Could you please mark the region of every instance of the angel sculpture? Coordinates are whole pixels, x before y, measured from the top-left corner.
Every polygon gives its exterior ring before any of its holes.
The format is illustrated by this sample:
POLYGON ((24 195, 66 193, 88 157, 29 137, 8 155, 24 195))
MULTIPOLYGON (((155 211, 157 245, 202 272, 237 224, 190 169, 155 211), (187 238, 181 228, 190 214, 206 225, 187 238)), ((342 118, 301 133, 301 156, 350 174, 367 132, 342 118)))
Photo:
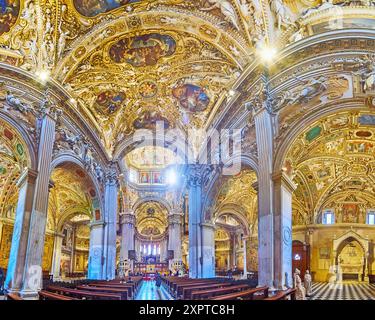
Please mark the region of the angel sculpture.
POLYGON ((206 8, 201 8, 202 11, 210 11, 216 8, 220 9, 221 13, 225 16, 226 20, 230 22, 237 30, 240 30, 238 18, 236 14, 235 10, 230 2, 225 0, 207 0, 210 5, 211 3, 211 6, 206 8))

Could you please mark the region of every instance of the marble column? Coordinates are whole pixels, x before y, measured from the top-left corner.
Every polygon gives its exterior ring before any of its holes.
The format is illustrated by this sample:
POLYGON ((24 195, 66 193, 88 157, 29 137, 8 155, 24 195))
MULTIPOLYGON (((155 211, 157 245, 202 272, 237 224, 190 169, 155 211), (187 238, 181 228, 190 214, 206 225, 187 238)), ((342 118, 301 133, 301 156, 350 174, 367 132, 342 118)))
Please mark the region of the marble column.
POLYGON ((74 225, 71 231, 72 232, 71 235, 72 242, 71 251, 70 265, 69 272, 71 273, 75 272, 75 268, 76 262, 75 264, 76 248, 76 228, 74 225))
POLYGON ((56 233, 54 239, 54 248, 52 264, 52 269, 53 281, 60 281, 61 279, 61 272, 60 268, 61 264, 62 246, 62 243, 64 235, 56 233))
POLYGON ((168 216, 169 225, 168 230, 168 250, 173 250, 174 254, 174 259, 177 260, 182 260, 182 250, 181 229, 181 220, 183 216, 182 214, 178 213, 173 213, 168 216))
POLYGON ((18 293, 22 288, 23 277, 25 270, 25 262, 27 251, 31 215, 33 204, 34 193, 37 176, 37 172, 30 169, 23 172, 17 183, 17 187, 19 188, 18 201, 16 211, 11 247, 5 283, 4 282, 4 287, 10 292, 18 293))
POLYGON ((202 264, 203 260, 201 252, 202 240, 202 236, 200 228, 201 219, 202 211, 202 184, 201 169, 199 165, 191 165, 188 179, 189 193, 189 278, 198 278, 202 277, 202 264))
POLYGON ((287 175, 283 172, 273 175, 274 189, 274 284, 277 289, 285 289, 293 286, 292 257, 292 194, 296 187, 287 175))
POLYGON ((202 235, 202 273, 201 278, 211 278, 215 277, 215 225, 208 223, 201 223, 202 235))
POLYGON ((104 264, 103 272, 104 271, 103 277, 107 280, 111 280, 115 278, 116 262, 116 239, 117 207, 118 185, 117 174, 115 169, 111 168, 106 175, 105 190, 105 198, 104 205, 105 209, 104 216, 104 264))
POLYGON ((135 250, 135 215, 131 212, 126 213, 120 214, 121 236, 120 259, 122 261, 129 259, 129 255, 128 254, 129 250, 135 250))
POLYGON ((243 278, 246 279, 247 279, 247 238, 243 238, 243 278))
MULTIPOLYGON (((273 184, 272 180, 273 162, 273 132, 272 115, 270 110, 265 92, 261 92, 253 101, 249 102, 248 106, 252 111, 255 124, 259 167, 258 174, 258 181, 254 186, 258 193, 258 237, 259 241, 258 256, 258 286, 267 286, 273 289, 274 261, 273 234, 273 184)), ((261 79, 265 82, 267 80, 261 79)))
POLYGON ((42 270, 42 260, 44 249, 45 229, 46 229, 48 205, 49 192, 50 172, 55 136, 55 129, 57 117, 57 110, 52 108, 47 101, 43 106, 44 113, 41 119, 40 128, 40 137, 38 153, 38 176, 36 180, 33 207, 31 215, 27 252, 25 262, 25 269, 22 289, 20 293, 22 297, 38 298, 37 292, 41 288, 42 270))
POLYGON ((103 275, 103 262, 104 256, 103 258, 104 250, 103 244, 104 234, 104 222, 95 222, 90 224, 90 245, 89 252, 88 275, 88 279, 99 280, 105 278, 103 275))
POLYGON ((233 251, 232 252, 232 269, 236 267, 237 267, 237 250, 236 239, 236 235, 235 233, 231 233, 231 246, 233 251))

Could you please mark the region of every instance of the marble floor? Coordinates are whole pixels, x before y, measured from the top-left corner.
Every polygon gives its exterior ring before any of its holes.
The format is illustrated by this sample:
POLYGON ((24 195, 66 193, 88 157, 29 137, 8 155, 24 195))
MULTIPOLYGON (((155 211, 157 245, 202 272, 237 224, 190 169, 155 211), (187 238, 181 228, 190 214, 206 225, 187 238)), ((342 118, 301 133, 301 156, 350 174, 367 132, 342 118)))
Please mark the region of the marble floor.
POLYGON ((173 298, 168 292, 164 286, 160 286, 160 288, 156 288, 155 281, 143 281, 139 290, 135 298, 135 300, 174 300, 173 298))
POLYGON ((307 299, 311 300, 375 300, 375 284, 370 284, 354 282, 350 282, 346 283, 339 284, 319 283, 313 283, 313 296, 307 299))

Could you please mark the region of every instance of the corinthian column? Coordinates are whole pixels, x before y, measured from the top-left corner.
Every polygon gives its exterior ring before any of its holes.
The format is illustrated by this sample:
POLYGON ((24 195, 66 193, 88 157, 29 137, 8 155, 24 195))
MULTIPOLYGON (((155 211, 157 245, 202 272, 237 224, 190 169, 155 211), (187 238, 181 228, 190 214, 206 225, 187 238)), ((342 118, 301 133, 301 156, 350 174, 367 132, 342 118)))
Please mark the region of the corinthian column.
POLYGON ((103 277, 108 280, 115 279, 116 261, 116 234, 117 212, 117 206, 118 184, 117 173, 115 169, 111 168, 107 173, 105 183, 104 220, 104 251, 103 249, 104 257, 104 266, 103 268, 104 272, 103 277))
POLYGON ((41 287, 42 269, 42 259, 44 248, 45 231, 47 219, 47 215, 49 192, 50 169, 55 138, 55 129, 57 117, 60 113, 49 101, 50 97, 48 94, 40 108, 41 113, 40 124, 40 137, 38 153, 38 175, 36 180, 34 197, 30 222, 29 235, 25 263, 25 269, 23 274, 22 289, 20 293, 22 297, 36 298, 38 291, 41 287))
POLYGON ((135 216, 132 212, 128 212, 126 213, 120 214, 121 236, 121 237, 120 260, 123 261, 129 259, 129 255, 128 254, 129 250, 134 250, 135 240, 135 216))
POLYGON ((292 278, 293 278, 292 265, 292 194, 296 188, 294 184, 284 172, 273 175, 274 187, 274 254, 275 261, 274 268, 274 283, 276 288, 283 290, 293 285, 292 278))
POLYGON ((259 91, 254 99, 247 104, 247 108, 252 111, 255 124, 259 168, 257 185, 255 186, 258 192, 258 236, 259 240, 258 257, 258 285, 273 287, 274 266, 273 234, 273 198, 272 200, 273 190, 272 174, 273 168, 273 135, 272 114, 268 102, 267 83, 267 79, 262 78, 259 91))
POLYGON ((202 185, 201 166, 197 165, 191 165, 190 168, 188 180, 189 194, 189 278, 198 278, 202 276, 202 250, 201 252, 202 240, 200 227, 202 212, 202 185))
POLYGON ((181 260, 182 260, 182 252, 181 248, 182 244, 181 237, 181 223, 183 215, 182 213, 171 213, 168 217, 169 224, 168 231, 169 236, 168 237, 169 241, 168 242, 168 250, 173 250, 174 252, 174 259, 181 260))

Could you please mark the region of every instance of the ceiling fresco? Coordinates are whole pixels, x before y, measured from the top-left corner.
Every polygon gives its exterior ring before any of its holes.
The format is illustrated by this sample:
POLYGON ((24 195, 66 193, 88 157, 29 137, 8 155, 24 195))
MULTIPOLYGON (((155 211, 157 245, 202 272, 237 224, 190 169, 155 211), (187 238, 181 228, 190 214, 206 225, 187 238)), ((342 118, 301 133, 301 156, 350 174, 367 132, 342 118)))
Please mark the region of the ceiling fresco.
POLYGON ((51 231, 59 231, 58 228, 61 228, 64 223, 69 221, 77 223, 84 221, 88 221, 93 219, 100 220, 100 207, 99 198, 90 177, 79 167, 73 164, 68 163, 54 169, 51 174, 51 178, 53 185, 50 191, 48 209, 48 216, 47 229, 51 231))
MULTIPOLYGON (((346 112, 323 119, 309 127, 293 144, 289 151, 286 162, 293 170, 292 175, 298 187, 294 196, 294 212, 295 218, 293 222, 297 224, 305 224, 317 222, 324 209, 337 207, 337 216, 343 210, 342 205, 343 201, 354 194, 363 200, 347 203, 362 205, 362 215, 368 209, 373 208, 375 204, 373 195, 375 191, 374 185, 375 173, 375 114, 370 113, 346 112)), ((353 222, 358 221, 356 217, 353 222)))
POLYGON ((0 196, 0 216, 5 216, 9 218, 14 218, 16 205, 17 205, 18 193, 18 188, 15 186, 17 181, 24 169, 30 165, 30 160, 27 149, 25 144, 17 132, 13 128, 0 119, 0 196))
POLYGON ((135 212, 136 218, 136 226, 138 233, 142 236, 147 238, 151 238, 165 235, 166 230, 168 225, 168 210, 164 206, 159 203, 154 201, 150 201, 142 204, 137 208, 135 212))

